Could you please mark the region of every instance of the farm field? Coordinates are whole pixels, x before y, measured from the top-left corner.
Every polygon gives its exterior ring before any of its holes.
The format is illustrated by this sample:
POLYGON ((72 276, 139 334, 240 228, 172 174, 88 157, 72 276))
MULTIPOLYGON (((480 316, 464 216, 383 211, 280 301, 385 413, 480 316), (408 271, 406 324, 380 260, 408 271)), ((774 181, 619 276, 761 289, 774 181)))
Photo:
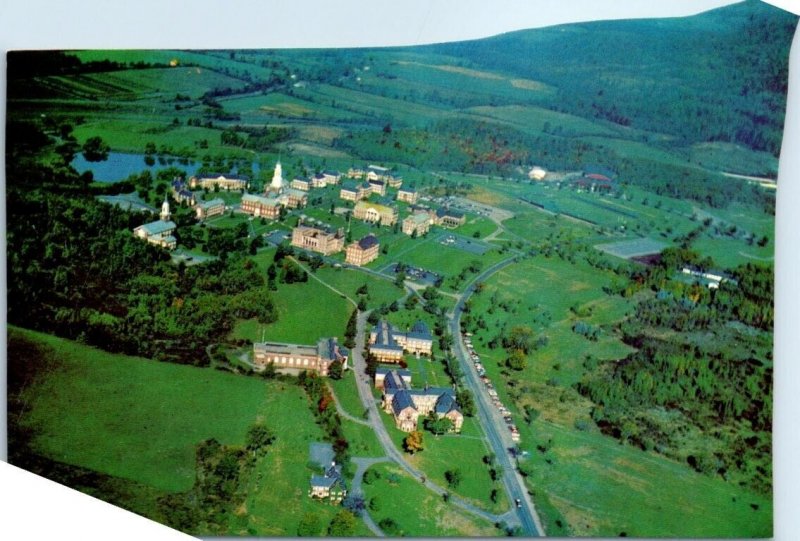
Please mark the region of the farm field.
POLYGON ((365 499, 369 502, 375 500, 374 505, 377 509, 368 511, 374 521, 380 525, 384 519, 390 519, 397 525, 396 532, 389 533, 395 536, 422 537, 427 536, 482 537, 493 537, 501 534, 494 526, 482 520, 467 515, 452 504, 443 502, 441 498, 424 488, 418 480, 414 479, 398 467, 390 464, 378 464, 369 469, 378 473, 379 478, 370 484, 364 484, 365 499))

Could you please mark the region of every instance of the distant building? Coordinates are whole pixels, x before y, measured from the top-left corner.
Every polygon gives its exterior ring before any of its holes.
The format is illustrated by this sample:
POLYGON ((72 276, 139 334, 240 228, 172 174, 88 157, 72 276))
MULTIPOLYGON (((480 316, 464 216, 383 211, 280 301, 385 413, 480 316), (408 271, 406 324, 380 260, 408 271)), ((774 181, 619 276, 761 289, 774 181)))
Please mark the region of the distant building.
POLYGON ((272 180, 270 185, 268 191, 280 192, 284 187, 284 183, 282 175, 282 167, 280 161, 278 161, 275 167, 272 180))
POLYGON ((365 182, 356 184, 351 182, 343 184, 340 190, 340 198, 344 200, 355 201, 359 201, 368 197, 371 193, 371 187, 369 183, 365 182))
POLYGON ((386 320, 382 320, 371 330, 370 334, 368 350, 379 362, 398 363, 402 361, 404 353, 419 355, 431 355, 432 351, 433 337, 427 325, 421 321, 417 321, 409 331, 403 332, 393 326, 386 320))
POLYGON ((403 183, 403 178, 398 176, 389 176, 387 180, 389 187, 397 189, 401 187, 403 183))
POLYGON ((198 220, 203 220, 218 215, 224 214, 225 208, 225 201, 219 198, 208 201, 202 201, 195 206, 196 216, 198 220))
POLYGON ((309 495, 311 498, 324 499, 332 503, 339 503, 343 500, 347 493, 345 481, 341 471, 341 466, 334 463, 326 469, 323 475, 315 475, 311 477, 309 495))
POLYGON ((321 173, 318 173, 310 178, 312 188, 325 188, 329 184, 328 180, 325 175, 321 173))
POLYGON ((359 168, 351 167, 346 174, 347 178, 354 179, 359 179, 363 178, 366 174, 366 170, 359 168))
POLYGON ((404 219, 402 223, 402 232, 410 236, 416 234, 417 237, 424 235, 429 231, 431 220, 430 215, 426 212, 417 212, 404 219))
POLYGON ((379 241, 374 235, 370 234, 360 240, 349 245, 346 249, 346 263, 358 266, 363 266, 377 258, 379 254, 379 241))
POLYGON ((341 251, 344 243, 344 233, 342 228, 335 232, 329 230, 302 225, 299 225, 293 229, 291 244, 296 247, 313 251, 320 253, 324 255, 329 255, 341 251))
POLYGON ((149 243, 170 250, 177 248, 177 240, 173 235, 177 225, 171 221, 164 221, 160 220, 158 221, 144 224, 134 229, 134 235, 145 240, 149 243))
POLYGON ((328 170, 323 170, 322 174, 327 184, 338 184, 340 180, 342 175, 338 171, 328 170))
POLYGON ((406 202, 413 205, 417 203, 419 198, 418 192, 413 188, 403 188, 398 191, 397 200, 399 201, 406 202))
POLYGON ((241 201, 241 210, 256 217, 263 217, 275 220, 279 217, 281 204, 277 198, 273 197, 268 197, 252 194, 243 194, 241 201))
POLYGON ((286 206, 290 208, 301 208, 307 206, 308 197, 307 193, 301 190, 291 188, 283 190, 279 197, 279 201, 286 206))
POLYGON ((292 180, 290 185, 293 189, 305 191, 309 191, 312 186, 312 180, 305 177, 297 177, 292 180))
POLYGON ((237 176, 213 173, 199 177, 195 176, 191 178, 189 184, 191 188, 195 189, 197 188, 213 190, 217 186, 223 190, 243 190, 247 188, 249 184, 249 178, 242 176, 237 176))
POLYGON ((411 389, 410 384, 403 376, 395 371, 391 371, 384 376, 383 385, 382 407, 385 411, 393 415, 397 428, 405 432, 411 432, 418 428, 419 418, 427 416, 432 413, 438 418, 448 418, 452 423, 452 432, 460 432, 463 424, 463 415, 458 407, 455 397, 455 391, 450 388, 436 388, 426 387, 422 389, 411 389))
POLYGON ((382 197, 386 195, 386 186, 387 186, 385 181, 380 179, 368 180, 370 187, 371 193, 377 194, 382 197))
POLYGON ((315 372, 323 376, 327 376, 331 365, 335 362, 341 362, 343 370, 346 370, 349 351, 345 348, 338 345, 336 338, 321 338, 315 346, 273 342, 253 343, 253 359, 256 371, 263 371, 267 365, 272 365, 278 372, 296 375, 304 371, 315 372))
POLYGON ((465 213, 447 208, 441 208, 435 211, 432 211, 432 219, 435 224, 449 228, 455 228, 463 225, 466 221, 465 213))
POLYGON ((359 201, 354 208, 353 217, 357 219, 373 223, 379 223, 385 226, 392 226, 398 220, 398 213, 397 208, 364 201, 359 201))

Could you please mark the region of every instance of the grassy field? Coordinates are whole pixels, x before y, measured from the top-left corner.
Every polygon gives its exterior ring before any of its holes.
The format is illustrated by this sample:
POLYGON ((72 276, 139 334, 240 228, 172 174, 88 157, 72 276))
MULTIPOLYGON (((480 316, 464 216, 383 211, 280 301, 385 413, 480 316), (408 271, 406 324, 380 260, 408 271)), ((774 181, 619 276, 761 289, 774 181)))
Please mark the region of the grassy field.
POLYGON ((381 477, 374 482, 363 486, 366 498, 368 502, 374 499, 377 510, 369 511, 371 516, 377 523, 386 518, 390 518, 397 523, 403 536, 416 537, 450 536, 461 537, 482 537, 497 536, 501 533, 492 525, 480 519, 467 515, 454 505, 443 502, 441 498, 426 489, 415 479, 396 466, 387 464, 378 464, 369 469, 376 471, 381 477))
MULTIPOLYGON (((326 525, 337 509, 306 498, 311 471, 306 467, 308 444, 323 437, 314 421, 303 390, 291 384, 232 375, 212 370, 169 364, 108 353, 43 334, 11 327, 8 334, 12 348, 34 344, 44 355, 25 357, 26 370, 35 370, 21 397, 26 405, 22 415, 12 421, 35 434, 31 444, 43 456, 153 488, 162 493, 188 490, 194 481, 195 445, 212 437, 227 445, 243 445, 246 431, 255 422, 265 422, 278 436, 268 455, 259 462, 249 490, 247 520, 233 522, 231 534, 295 535, 300 518, 307 512, 316 513, 326 525), (281 503, 292 496, 294 503, 289 509, 281 503)), ((367 434, 356 430, 353 436, 366 440, 367 434)), ((361 522, 357 534, 368 535, 361 522)), ((12 359, 11 369, 24 359, 12 359)))
POLYGON ((342 268, 325 267, 317 270, 315 274, 318 278, 340 291, 357 302, 359 296, 355 292, 366 283, 368 289, 367 302, 369 308, 387 304, 402 297, 405 293, 403 289, 398 288, 391 280, 379 278, 371 274, 355 270, 342 268))
POLYGON ((361 115, 348 112, 343 110, 276 92, 263 96, 253 96, 232 98, 221 101, 227 110, 241 114, 245 120, 251 121, 268 118, 306 119, 314 119, 322 121, 348 120, 363 119, 361 115))
MULTIPOLYGON (((414 455, 405 455, 408 462, 420 470, 432 481, 469 501, 479 507, 492 512, 501 512, 508 507, 508 502, 504 499, 501 485, 492 481, 489 475, 489 469, 481 460, 490 452, 483 438, 479 427, 474 419, 466 418, 460 435, 446 435, 438 436, 426 431, 423 438, 424 450, 414 455), (444 473, 455 468, 461 471, 462 481, 456 488, 449 488, 444 473), (490 500, 490 493, 493 488, 497 488, 501 495, 496 504, 490 500)), ((403 440, 409 435, 396 428, 393 419, 390 414, 380 413, 388 432, 398 449, 403 450, 403 440)), ((413 379, 412 385, 417 386, 413 379)))
POLYGON ((237 323, 231 335, 235 338, 245 338, 255 342, 266 340, 303 344, 315 344, 320 337, 339 337, 341 342, 353 305, 311 277, 307 283, 279 284, 278 291, 273 292, 273 298, 279 314, 276 322, 266 325, 261 325, 255 320, 244 320, 237 323))
MULTIPOLYGON (((551 449, 544 455, 535 449, 533 444, 524 445, 532 454, 530 485, 535 494, 534 501, 546 508, 553 507, 569 526, 570 535, 616 537, 624 533, 631 537, 768 537, 772 535, 771 517, 772 503, 768 498, 750 493, 729 482, 696 473, 685 465, 619 443, 596 432, 582 432, 558 424, 536 421, 529 427, 521 426, 523 440, 544 443, 552 438, 551 449)), ((557 527, 550 519, 549 533, 556 535, 557 527)), ((543 513, 543 520, 552 515, 543 513)))

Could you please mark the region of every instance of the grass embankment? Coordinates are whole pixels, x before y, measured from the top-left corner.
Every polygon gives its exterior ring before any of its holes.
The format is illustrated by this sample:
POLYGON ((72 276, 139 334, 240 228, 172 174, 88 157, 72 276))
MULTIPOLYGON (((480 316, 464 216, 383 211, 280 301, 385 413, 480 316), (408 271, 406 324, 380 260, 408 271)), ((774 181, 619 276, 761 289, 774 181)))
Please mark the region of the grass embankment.
MULTIPOLYGON (((195 479, 195 445, 211 437, 226 445, 243 445, 247 429, 257 422, 265 422, 278 436, 252 476, 246 503, 247 515, 232 522, 230 533, 293 536, 304 513, 316 513, 327 525, 337 509, 311 500, 306 496, 311 471, 307 468, 309 442, 321 441, 322 435, 313 418, 302 389, 289 383, 248 378, 212 370, 169 364, 108 353, 40 333, 11 327, 9 331, 9 369, 12 381, 21 381, 20 389, 9 389, 20 409, 11 408, 10 423, 30 436, 27 446, 42 457, 88 470, 124 494, 114 502, 122 506, 126 500, 149 499, 149 504, 138 503, 138 509, 154 508, 154 499, 163 494, 188 490, 195 479)), ((104 499, 107 494, 102 486, 92 494, 104 499)), ((368 535, 368 531, 359 523, 358 535, 368 535)))

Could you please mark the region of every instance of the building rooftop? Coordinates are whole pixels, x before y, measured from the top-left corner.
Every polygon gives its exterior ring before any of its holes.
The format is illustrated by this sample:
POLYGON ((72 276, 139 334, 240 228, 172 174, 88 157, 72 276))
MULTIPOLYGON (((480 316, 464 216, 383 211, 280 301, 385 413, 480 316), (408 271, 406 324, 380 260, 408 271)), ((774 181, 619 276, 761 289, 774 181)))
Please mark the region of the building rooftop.
POLYGON ((441 414, 445 414, 449 412, 454 410, 458 411, 457 403, 454 397, 449 393, 443 393, 439 398, 436 403, 435 408, 435 412, 441 414))
POLYGON ((220 198, 216 198, 208 201, 201 201, 201 202, 197 204, 202 208, 207 209, 216 206, 223 205, 224 207, 225 201, 220 198))
POLYGON ((358 245, 362 250, 366 250, 375 246, 379 245, 379 241, 375 235, 369 234, 358 241, 358 245))
POLYGON ((454 210, 447 208, 441 208, 436 211, 437 216, 440 217, 449 216, 458 219, 462 218, 465 213, 454 210))
MULTIPOLYGON (((387 391, 392 391, 407 390, 408 388, 404 378, 395 370, 390 370, 386 375, 384 379, 384 389, 387 391)), ((410 378, 410 372, 409 375, 410 378)))
POLYGON ((420 213, 418 212, 407 217, 406 219, 416 224, 422 224, 430 221, 430 216, 426 213, 420 213))
POLYGON ((258 203, 265 206, 277 206, 281 203, 275 198, 271 197, 266 197, 254 194, 243 194, 242 197, 242 201, 248 201, 258 203))
POLYGON ((432 340, 432 335, 428 326, 422 321, 418 319, 407 334, 408 337, 432 340))
POLYGON ((401 389, 393 396, 391 405, 395 415, 398 415, 406 408, 410 407, 415 409, 415 407, 409 391, 405 389, 401 389))
POLYGON ((140 226, 136 229, 142 228, 149 236, 162 234, 173 230, 176 228, 176 224, 172 221, 168 221, 158 220, 158 221, 147 223, 140 226))
POLYGON ((373 329, 373 331, 376 335, 375 343, 369 347, 403 351, 402 347, 396 342, 393 335, 396 331, 387 320, 381 320, 373 329))
POLYGON ((284 343, 272 342, 265 342, 261 343, 254 343, 254 350, 259 351, 257 350, 269 351, 276 354, 294 356, 300 355, 307 356, 316 356, 318 352, 317 347, 313 346, 284 343))

